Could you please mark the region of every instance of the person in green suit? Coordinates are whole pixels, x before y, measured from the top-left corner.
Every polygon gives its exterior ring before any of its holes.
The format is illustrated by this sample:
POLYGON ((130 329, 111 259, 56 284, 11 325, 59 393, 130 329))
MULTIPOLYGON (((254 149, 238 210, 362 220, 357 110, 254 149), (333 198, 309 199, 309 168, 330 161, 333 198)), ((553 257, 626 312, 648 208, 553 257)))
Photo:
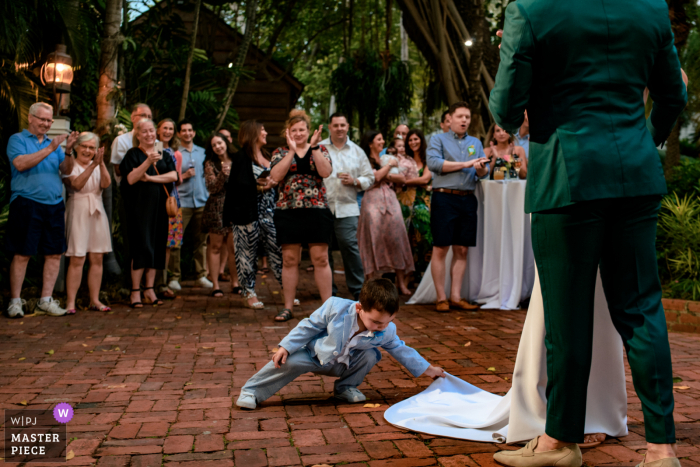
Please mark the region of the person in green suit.
POLYGON ((532 241, 542 289, 545 312, 548 382, 546 393, 548 402, 545 434, 531 441, 523 450, 499 452, 493 457, 502 464, 522 467, 550 465, 580 467, 582 454, 576 444, 584 439, 586 393, 591 364, 595 283, 598 267, 613 322, 624 343, 637 393, 642 403, 648 449, 643 465, 650 467, 680 467, 675 452, 671 358, 655 254, 657 214, 667 187, 656 147, 665 141, 688 101, 665 0, 519 0, 507 6, 501 53, 501 61, 490 98, 490 109, 497 124, 512 134, 520 128, 527 110, 531 129, 528 180, 525 209, 532 214, 532 241), (654 105, 650 117, 646 120, 642 95, 647 87, 654 105))

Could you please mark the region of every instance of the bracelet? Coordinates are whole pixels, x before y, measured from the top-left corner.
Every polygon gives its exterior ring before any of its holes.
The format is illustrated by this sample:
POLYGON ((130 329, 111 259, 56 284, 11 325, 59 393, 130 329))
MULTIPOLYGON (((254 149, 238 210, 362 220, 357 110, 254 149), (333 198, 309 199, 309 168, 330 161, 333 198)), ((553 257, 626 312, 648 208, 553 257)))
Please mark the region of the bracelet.
POLYGON ((320 145, 318 145, 310 148, 312 149, 310 150, 314 151, 320 149, 320 145))

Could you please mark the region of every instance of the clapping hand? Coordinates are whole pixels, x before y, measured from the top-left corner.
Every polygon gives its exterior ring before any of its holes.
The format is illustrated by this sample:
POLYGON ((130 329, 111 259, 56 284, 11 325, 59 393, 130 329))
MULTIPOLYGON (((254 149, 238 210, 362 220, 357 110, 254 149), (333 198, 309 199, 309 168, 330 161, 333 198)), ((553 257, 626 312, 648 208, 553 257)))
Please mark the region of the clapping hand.
POLYGON ((322 139, 322 135, 323 125, 320 125, 318 129, 314 131, 314 132, 311 138, 310 143, 311 147, 313 147, 317 145, 322 139))
POLYGON ((67 136, 66 147, 68 151, 72 150, 74 144, 78 138, 80 134, 78 131, 73 131, 67 136))
POLYGON ((52 139, 50 144, 49 147, 53 153, 67 138, 70 135, 64 134, 56 136, 52 139))
POLYGON ((290 132, 288 128, 285 133, 288 149, 289 147, 289 152, 290 154, 294 153, 295 155, 297 148, 297 147, 296 143, 290 134, 290 132))
POLYGON ((96 154, 93 159, 92 164, 96 167, 100 166, 104 161, 104 147, 99 147, 101 148, 97 149, 96 154))

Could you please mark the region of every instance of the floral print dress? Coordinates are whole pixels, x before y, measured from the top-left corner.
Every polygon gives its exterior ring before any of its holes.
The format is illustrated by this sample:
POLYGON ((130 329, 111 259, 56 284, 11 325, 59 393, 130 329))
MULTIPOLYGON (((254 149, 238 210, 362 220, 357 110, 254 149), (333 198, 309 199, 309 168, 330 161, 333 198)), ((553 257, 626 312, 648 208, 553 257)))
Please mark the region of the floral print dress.
MULTIPOLYGON (((415 269, 419 279, 425 271, 430 263, 432 251, 432 235, 430 225, 430 194, 429 186, 408 186, 404 185, 396 188, 398 198, 409 239, 415 265, 415 269)), ((399 165, 407 179, 418 178, 423 175, 426 167, 418 168, 414 159, 409 157, 400 157, 399 165)))

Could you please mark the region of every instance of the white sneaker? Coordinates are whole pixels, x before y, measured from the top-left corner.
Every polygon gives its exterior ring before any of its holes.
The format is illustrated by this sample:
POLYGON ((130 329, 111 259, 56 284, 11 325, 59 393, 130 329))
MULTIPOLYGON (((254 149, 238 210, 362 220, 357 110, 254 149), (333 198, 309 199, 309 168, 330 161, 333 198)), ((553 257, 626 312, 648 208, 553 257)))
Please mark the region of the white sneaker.
POLYGON ((210 281, 205 277, 201 277, 196 281, 196 285, 203 288, 213 288, 213 283, 210 281))
POLYGON ((241 393, 236 403, 237 406, 244 408, 250 409, 252 410, 256 408, 256 400, 255 396, 248 394, 241 393))
POLYGON ((9 306, 7 310, 7 316, 10 318, 20 318, 24 317, 24 313, 23 308, 26 304, 26 300, 22 299, 20 302, 12 303, 9 306))
POLYGON ((59 301, 55 299, 50 300, 45 302, 38 302, 34 312, 38 315, 60 316, 64 316, 68 311, 59 306, 59 301))
POLYGON ((335 394, 335 397, 342 400, 353 403, 361 402, 367 400, 364 394, 356 388, 350 388, 339 394, 335 394))
POLYGON ((168 287, 171 290, 177 292, 177 291, 181 291, 181 286, 178 281, 174 280, 173 280, 169 282, 168 287))

